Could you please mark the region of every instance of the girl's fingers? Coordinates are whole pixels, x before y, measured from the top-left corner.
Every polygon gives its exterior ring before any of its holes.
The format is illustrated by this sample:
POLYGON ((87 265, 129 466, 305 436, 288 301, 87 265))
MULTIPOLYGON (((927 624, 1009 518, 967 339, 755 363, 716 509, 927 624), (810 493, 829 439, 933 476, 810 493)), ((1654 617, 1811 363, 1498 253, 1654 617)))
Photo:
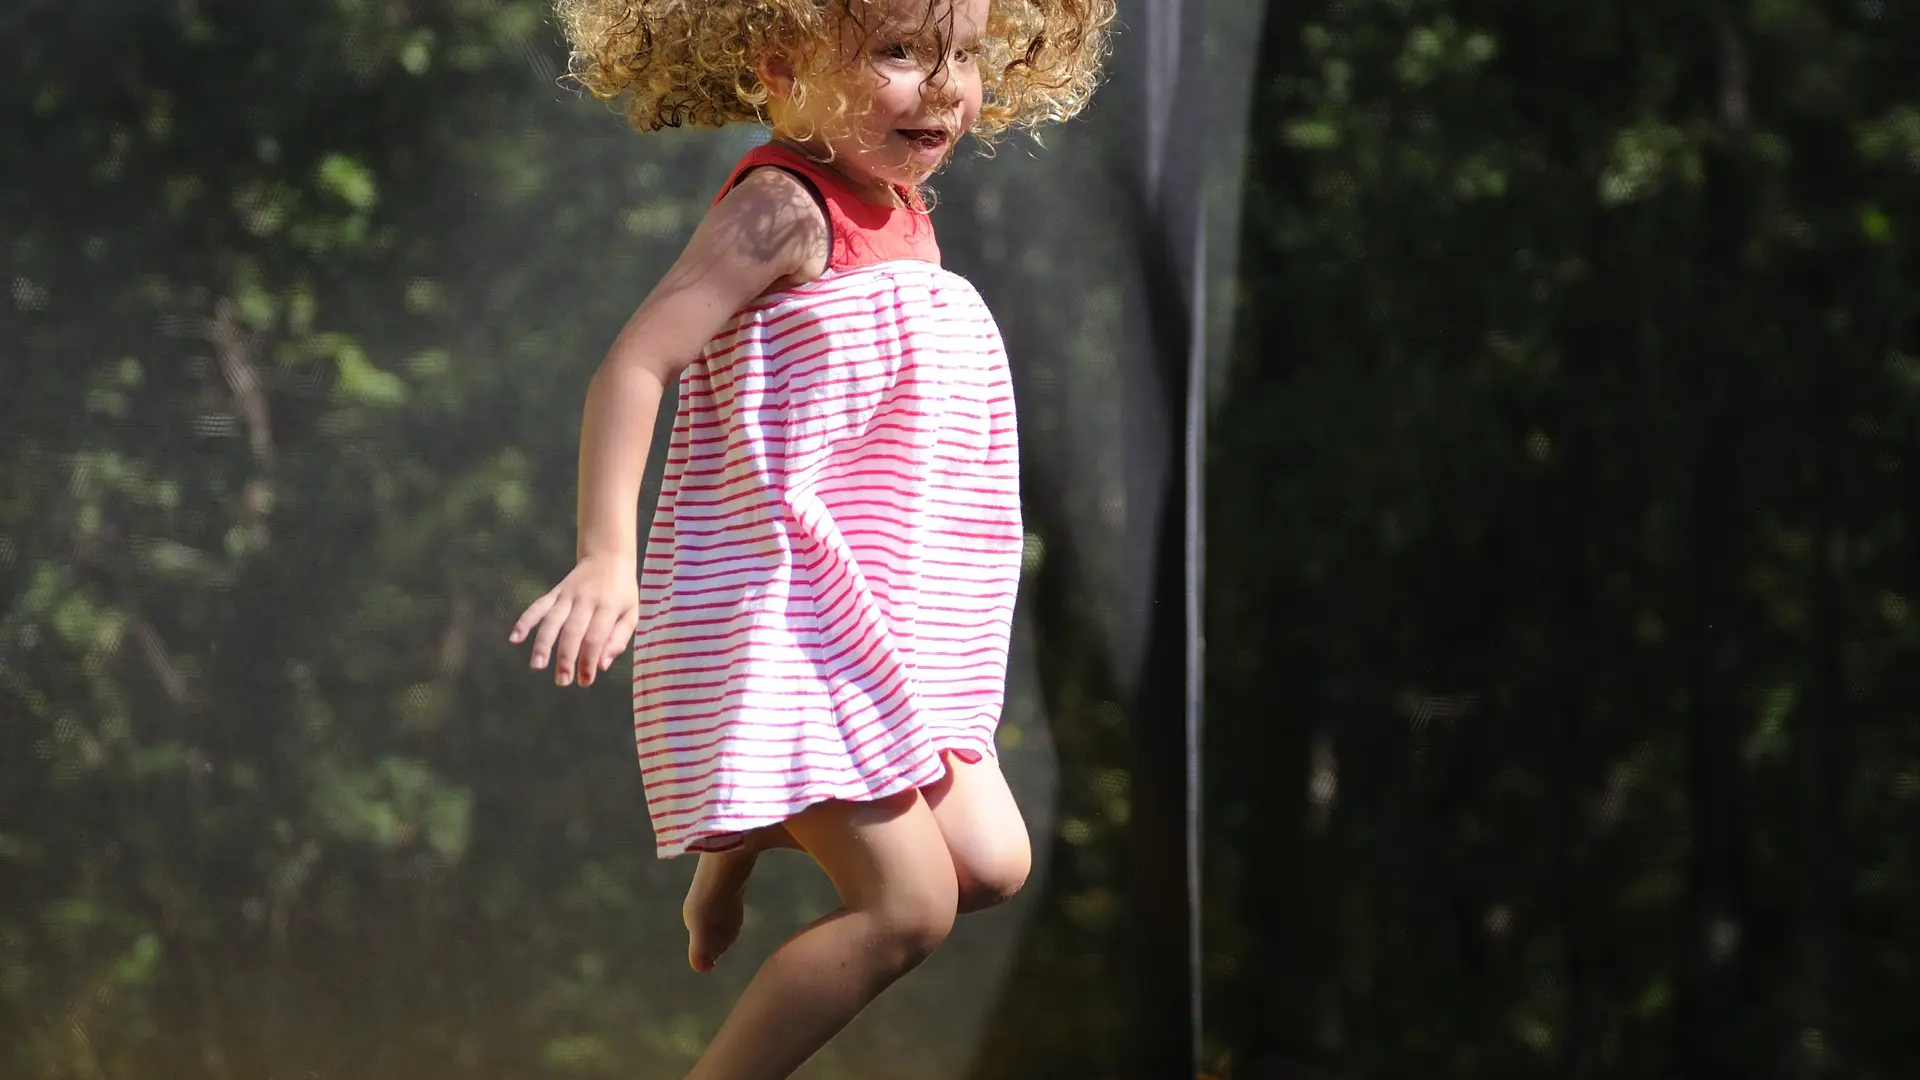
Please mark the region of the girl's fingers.
POLYGON ((554 604, 558 592, 557 587, 538 599, 526 609, 511 629, 509 636, 509 643, 520 644, 528 633, 554 604))
POLYGON ((620 608, 602 604, 593 614, 593 620, 588 625, 588 635, 580 643, 580 686, 593 686, 593 676, 599 675, 605 666, 600 660, 607 655, 607 647, 620 626, 620 608))
POLYGON ((572 608, 560 633, 554 659, 554 672, 556 685, 567 686, 572 682, 580 667, 579 658, 583 640, 596 614, 596 606, 588 602, 581 602, 572 608))
POLYGON ((632 648, 634 632, 637 624, 637 612, 629 610, 620 617, 609 637, 600 665, 602 671, 608 670, 623 651, 632 648))
POLYGON ((607 623, 612 617, 604 606, 596 608, 584 634, 580 634, 580 650, 566 652, 566 660, 574 666, 574 681, 583 686, 593 686, 593 675, 600 667, 592 660, 607 647, 607 623))
POLYGON ((532 667, 537 670, 545 667, 552 653, 556 637, 560 634, 573 608, 573 600, 569 597, 561 597, 555 601, 539 625, 532 647, 532 667))

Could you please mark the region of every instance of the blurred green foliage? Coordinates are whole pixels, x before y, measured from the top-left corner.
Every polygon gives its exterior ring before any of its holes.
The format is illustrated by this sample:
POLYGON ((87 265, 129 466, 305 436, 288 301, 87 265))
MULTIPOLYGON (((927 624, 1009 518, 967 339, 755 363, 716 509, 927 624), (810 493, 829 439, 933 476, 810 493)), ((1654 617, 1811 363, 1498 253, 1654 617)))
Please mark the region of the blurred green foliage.
MULTIPOLYGON (((1224 15, 1214 49, 1259 51, 1234 270, 1215 287, 1234 317, 1209 457, 1208 1003, 1210 1052, 1230 1076, 1895 1077, 1920 1069, 1907 1015, 1920 991, 1920 727, 1916 723, 1912 446, 1920 413, 1920 101, 1909 73, 1917 16, 1879 1, 1653 5, 1346 0, 1224 15)), ((738 985, 685 983, 677 905, 686 867, 654 860, 618 689, 561 695, 524 671, 504 626, 571 558, 573 438, 585 377, 743 146, 738 133, 638 137, 558 83, 560 52, 541 4, 519 0, 27 3, 0 14, 0 98, 13 115, 0 215, 0 1073, 38 1078, 257 1075, 679 1077, 738 985)), ((942 188, 943 245, 1000 312, 1018 366, 1033 527, 1021 676, 1003 739, 1011 758, 1053 747, 1060 775, 1033 814, 1047 857, 1016 957, 975 1062, 954 1064, 934 1032, 973 984, 901 986, 908 1007, 812 1068, 821 1080, 958 1071, 995 1078, 1118 1076, 1128 1023, 1126 679, 1131 508, 1117 448, 1133 434, 1115 384, 1134 250, 1102 201, 1135 138, 1124 70, 1088 122, 958 171, 942 188)), ((753 897, 761 938, 817 909, 819 884, 772 875, 753 897)))

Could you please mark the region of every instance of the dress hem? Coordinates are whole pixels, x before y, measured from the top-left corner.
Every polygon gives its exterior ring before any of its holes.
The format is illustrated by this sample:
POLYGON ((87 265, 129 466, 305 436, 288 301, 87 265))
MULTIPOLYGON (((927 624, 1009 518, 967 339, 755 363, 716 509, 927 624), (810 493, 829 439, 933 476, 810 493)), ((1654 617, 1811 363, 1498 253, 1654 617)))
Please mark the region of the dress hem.
POLYGON ((878 788, 869 789, 863 794, 844 793, 838 788, 814 789, 797 794, 784 813, 771 813, 736 819, 737 827, 722 830, 698 826, 678 834, 674 840, 665 842, 656 841, 656 857, 662 860, 693 854, 722 853, 737 849, 747 833, 786 821, 811 807, 827 801, 875 802, 937 783, 951 773, 946 757, 953 755, 969 765, 988 759, 998 760, 998 748, 993 737, 982 740, 975 738, 933 739, 933 765, 899 778, 878 788))

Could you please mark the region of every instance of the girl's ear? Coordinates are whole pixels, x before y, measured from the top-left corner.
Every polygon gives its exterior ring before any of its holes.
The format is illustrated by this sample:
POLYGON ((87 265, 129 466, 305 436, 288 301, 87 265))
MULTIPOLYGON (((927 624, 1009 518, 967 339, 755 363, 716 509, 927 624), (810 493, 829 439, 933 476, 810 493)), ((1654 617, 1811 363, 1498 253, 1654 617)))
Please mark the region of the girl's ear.
POLYGON ((755 73, 769 92, 782 97, 790 95, 795 81, 795 66, 791 55, 785 50, 778 50, 758 62, 755 67, 755 73))

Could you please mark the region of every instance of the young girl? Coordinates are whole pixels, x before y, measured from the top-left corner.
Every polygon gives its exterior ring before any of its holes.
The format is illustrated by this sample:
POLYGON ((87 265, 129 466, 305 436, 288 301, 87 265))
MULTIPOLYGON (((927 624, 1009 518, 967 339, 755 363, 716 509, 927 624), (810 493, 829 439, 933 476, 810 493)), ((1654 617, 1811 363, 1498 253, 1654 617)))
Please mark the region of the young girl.
POLYGON ((522 615, 510 634, 559 685, 590 685, 633 642, 635 738, 660 856, 699 853, 684 911, 691 966, 706 972, 740 931, 744 887, 759 852, 798 847, 824 867, 843 905, 800 932, 764 963, 689 1080, 785 1078, 947 936, 956 915, 1008 899, 1029 873, 1028 834, 995 758, 1022 538, 1014 409, 1000 334, 976 291, 940 264, 920 187, 968 136, 1068 119, 1086 104, 1102 61, 1114 0, 559 0, 578 78, 601 98, 623 98, 635 128, 766 122, 774 139, 741 160, 682 255, 618 336, 588 391, 581 436, 577 567, 522 615), (653 421, 666 383, 679 379, 679 407, 643 568, 638 566, 636 508, 653 421))

